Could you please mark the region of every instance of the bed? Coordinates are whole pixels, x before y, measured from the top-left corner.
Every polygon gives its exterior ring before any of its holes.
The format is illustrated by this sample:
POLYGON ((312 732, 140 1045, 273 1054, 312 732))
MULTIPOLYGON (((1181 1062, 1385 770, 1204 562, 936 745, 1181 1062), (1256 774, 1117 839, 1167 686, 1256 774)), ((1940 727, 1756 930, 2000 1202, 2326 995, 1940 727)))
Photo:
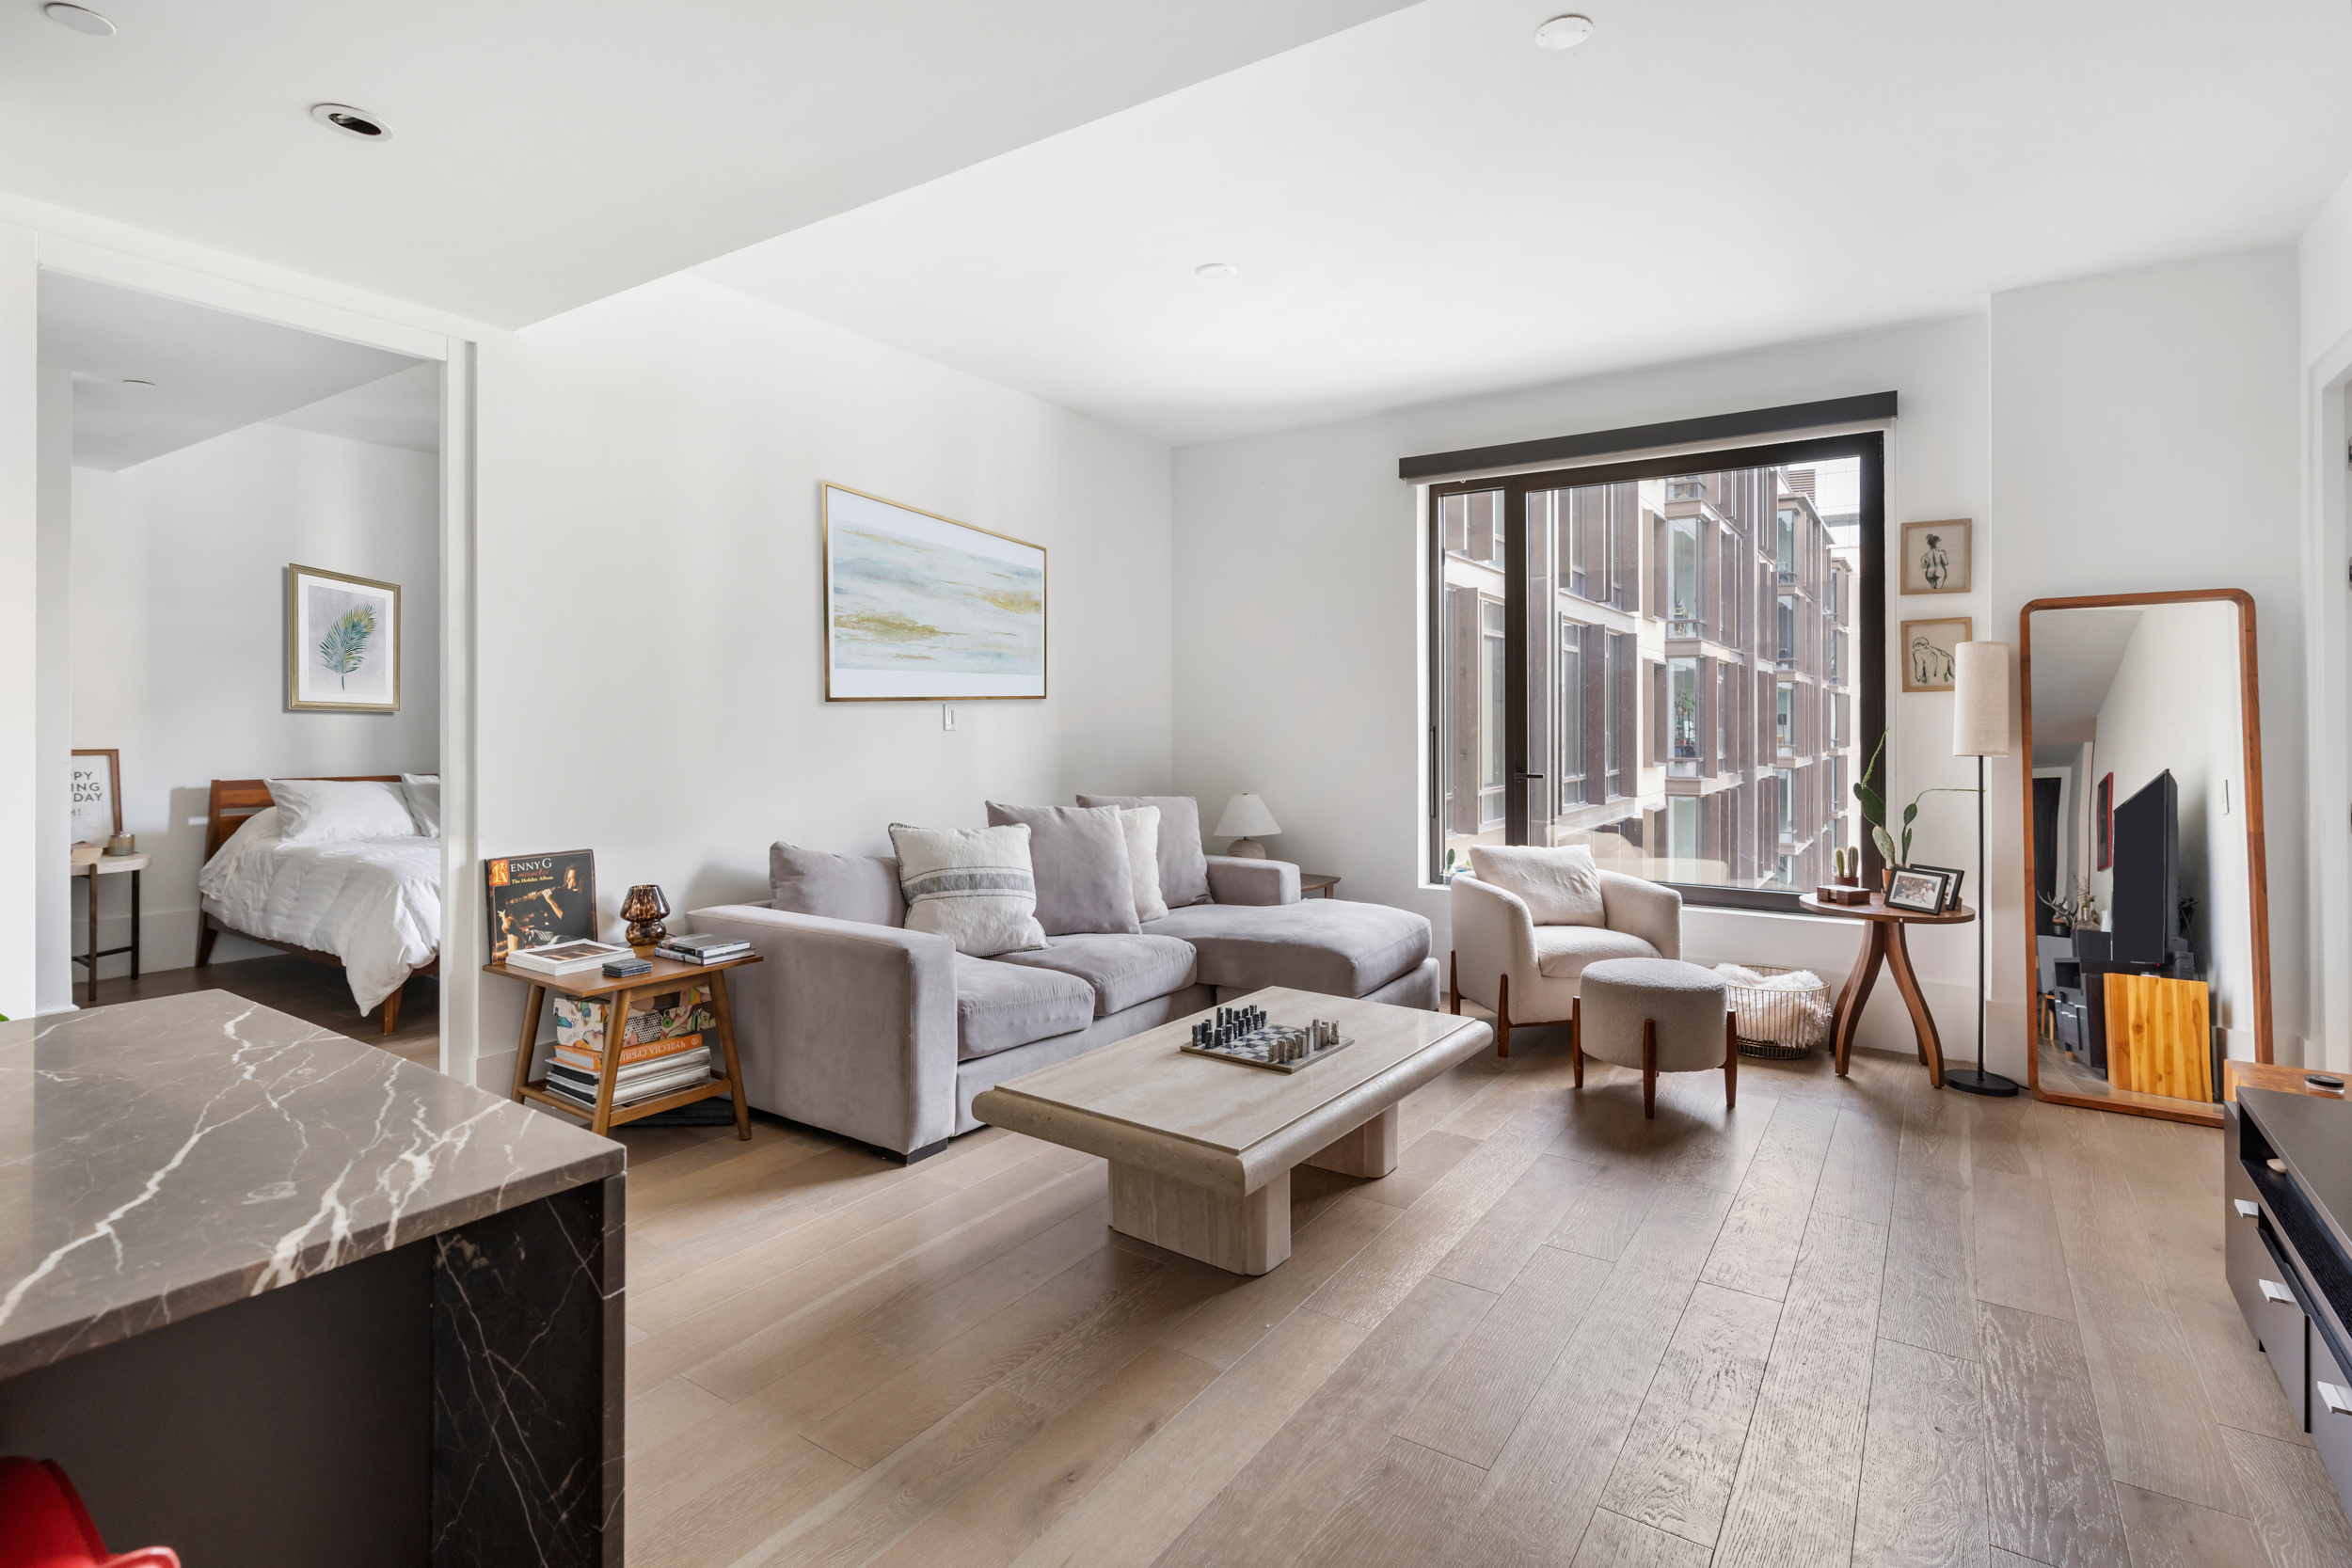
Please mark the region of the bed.
MULTIPOLYGON (((203 870, 199 878, 201 926, 196 964, 207 967, 217 937, 224 932, 344 970, 362 1016, 381 1005, 383 1034, 396 1030, 404 984, 411 974, 438 974, 441 841, 436 836, 361 838, 290 846, 272 834, 277 808, 265 780, 212 781, 203 870)), ((342 776, 326 782, 401 784, 400 776, 342 776)))

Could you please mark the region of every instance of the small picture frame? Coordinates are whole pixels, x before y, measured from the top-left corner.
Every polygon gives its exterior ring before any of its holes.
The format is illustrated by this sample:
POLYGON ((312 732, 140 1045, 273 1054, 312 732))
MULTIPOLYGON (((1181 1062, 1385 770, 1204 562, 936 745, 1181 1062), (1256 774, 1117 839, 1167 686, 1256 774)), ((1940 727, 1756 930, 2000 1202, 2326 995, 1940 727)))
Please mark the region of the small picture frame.
POLYGON ((1961 905, 1961 891, 1965 874, 1964 870, 1926 865, 1915 863, 1905 869, 1939 874, 1947 879, 1946 898, 1941 912, 1956 912, 1961 905))
POLYGON ((1950 873, 1928 867, 1907 866, 1893 870, 1883 900, 1887 909, 1928 916, 1943 913, 1950 873))
POLYGON ((1900 530, 1901 550, 1899 592, 1903 594, 1964 594, 1971 590, 1973 564, 1972 520, 1964 518, 1907 523, 1900 530))
POLYGON ((1903 676, 1901 689, 1907 693, 1951 691, 1954 687, 1957 644, 1972 640, 1973 621, 1968 616, 1902 622, 1900 626, 1903 676))
POLYGON ((72 841, 78 845, 102 844, 123 832, 119 749, 73 749, 71 753, 72 841))
POLYGON ((2096 869, 2111 869, 2113 858, 2113 807, 2114 775, 2110 772, 2102 777, 2095 788, 2094 804, 2094 816, 2096 869))
POLYGON ((398 585, 298 564, 287 566, 287 707, 292 710, 397 713, 401 697, 401 589, 398 585))

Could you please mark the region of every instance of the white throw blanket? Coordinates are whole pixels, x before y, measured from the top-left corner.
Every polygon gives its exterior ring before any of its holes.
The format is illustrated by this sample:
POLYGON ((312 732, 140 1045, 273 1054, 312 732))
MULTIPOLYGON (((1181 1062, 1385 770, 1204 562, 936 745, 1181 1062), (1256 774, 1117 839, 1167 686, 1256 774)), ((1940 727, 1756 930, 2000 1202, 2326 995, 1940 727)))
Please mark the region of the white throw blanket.
MULTIPOLYGON (((1765 1040, 1793 1048, 1810 1048, 1825 1041, 1832 1020, 1832 1008, 1824 1002, 1804 994, 1787 997, 1786 1003, 1760 1013, 1742 1011, 1739 1031, 1748 1038, 1765 1040)), ((1770 992, 1808 992, 1823 989, 1823 982, 1810 971, 1799 970, 1770 975, 1728 962, 1716 965, 1713 972, 1736 988, 1770 992)))
POLYGON ((331 953, 342 958, 353 997, 363 1013, 373 1010, 437 953, 440 922, 440 839, 418 836, 288 845, 276 836, 278 812, 274 806, 250 817, 205 865, 199 881, 203 909, 235 929, 270 941, 331 953))

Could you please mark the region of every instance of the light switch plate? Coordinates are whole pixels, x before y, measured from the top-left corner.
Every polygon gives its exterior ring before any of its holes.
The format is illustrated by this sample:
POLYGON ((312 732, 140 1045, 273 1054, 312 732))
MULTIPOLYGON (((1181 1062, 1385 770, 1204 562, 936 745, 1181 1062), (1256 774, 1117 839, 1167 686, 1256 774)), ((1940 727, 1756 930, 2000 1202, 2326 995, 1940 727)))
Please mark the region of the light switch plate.
POLYGON ((942 704, 943 731, 953 732, 957 729, 957 714, 953 705, 942 704))

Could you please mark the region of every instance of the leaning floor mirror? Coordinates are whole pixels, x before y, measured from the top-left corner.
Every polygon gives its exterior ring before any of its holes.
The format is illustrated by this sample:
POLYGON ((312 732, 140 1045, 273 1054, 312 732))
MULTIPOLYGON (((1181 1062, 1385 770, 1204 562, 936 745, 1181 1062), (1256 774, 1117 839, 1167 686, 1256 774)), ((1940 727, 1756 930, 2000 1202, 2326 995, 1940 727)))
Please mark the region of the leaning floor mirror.
POLYGON ((2230 1058, 2268 1065, 2272 1052, 2254 603, 2239 590, 2038 599, 2021 612, 2020 655, 2026 800, 2025 874, 2034 1003, 2028 1080, 2038 1099, 2217 1126, 2230 1058))

